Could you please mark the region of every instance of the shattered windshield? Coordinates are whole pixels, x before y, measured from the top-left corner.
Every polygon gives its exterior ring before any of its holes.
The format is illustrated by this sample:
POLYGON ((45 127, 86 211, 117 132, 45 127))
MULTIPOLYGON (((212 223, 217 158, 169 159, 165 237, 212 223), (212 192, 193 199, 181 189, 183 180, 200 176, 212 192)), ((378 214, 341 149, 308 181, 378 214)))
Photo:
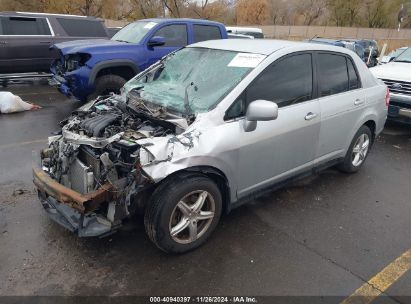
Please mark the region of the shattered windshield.
POLYGON ((202 48, 185 48, 169 56, 161 66, 156 70, 152 72, 154 74, 152 78, 148 80, 148 75, 138 78, 134 78, 125 85, 125 91, 127 92, 133 89, 139 90, 140 97, 145 101, 177 111, 181 113, 192 114, 209 111, 214 106, 256 66, 260 62, 266 57, 262 55, 241 53, 223 50, 219 50, 202 48))
POLYGON ((111 40, 130 43, 140 43, 141 41, 150 29, 156 25, 156 23, 154 22, 148 22, 140 21, 138 22, 130 23, 124 27, 111 38, 111 40))

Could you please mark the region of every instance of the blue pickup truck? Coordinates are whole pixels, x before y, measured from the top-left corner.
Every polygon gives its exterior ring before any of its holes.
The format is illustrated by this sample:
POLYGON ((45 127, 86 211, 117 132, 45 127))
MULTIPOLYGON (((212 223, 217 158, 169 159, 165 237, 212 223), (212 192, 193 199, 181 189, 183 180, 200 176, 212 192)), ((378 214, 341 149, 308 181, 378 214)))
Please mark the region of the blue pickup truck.
POLYGON ((52 84, 56 85, 63 94, 74 97, 84 102, 112 92, 118 92, 125 82, 166 55, 189 44, 206 40, 227 39, 227 33, 224 25, 217 22, 195 19, 144 19, 127 25, 113 36, 110 40, 82 40, 60 43, 52 46, 60 52, 60 58, 54 61, 50 69, 53 74, 52 84))

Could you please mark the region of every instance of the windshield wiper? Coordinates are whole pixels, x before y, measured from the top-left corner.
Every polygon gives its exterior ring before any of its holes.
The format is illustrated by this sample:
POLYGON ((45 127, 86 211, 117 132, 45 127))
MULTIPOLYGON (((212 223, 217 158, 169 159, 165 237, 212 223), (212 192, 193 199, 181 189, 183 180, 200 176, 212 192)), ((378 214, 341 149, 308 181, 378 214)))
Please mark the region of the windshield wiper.
POLYGON ((115 41, 121 42, 130 43, 129 41, 121 40, 115 39, 115 41))
POLYGON ((400 62, 407 63, 411 63, 411 60, 394 60, 394 62, 400 62))

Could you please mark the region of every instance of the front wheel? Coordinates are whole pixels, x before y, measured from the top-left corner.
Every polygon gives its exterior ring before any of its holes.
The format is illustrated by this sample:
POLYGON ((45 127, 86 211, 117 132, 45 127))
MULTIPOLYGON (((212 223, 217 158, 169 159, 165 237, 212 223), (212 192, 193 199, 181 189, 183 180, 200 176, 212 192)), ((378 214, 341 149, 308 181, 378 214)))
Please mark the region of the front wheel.
POLYGON ((201 175, 182 176, 176 175, 171 180, 163 182, 154 192, 150 202, 146 209, 144 219, 146 231, 150 239, 157 247, 166 252, 173 253, 181 253, 189 251, 203 244, 211 234, 217 225, 222 212, 222 199, 220 191, 217 185, 211 180, 205 176, 201 175))
POLYGON ((344 172, 349 173, 355 173, 361 168, 367 157, 372 144, 372 134, 369 128, 364 124, 357 132, 353 139, 345 157, 343 162, 340 164, 339 169, 344 172))

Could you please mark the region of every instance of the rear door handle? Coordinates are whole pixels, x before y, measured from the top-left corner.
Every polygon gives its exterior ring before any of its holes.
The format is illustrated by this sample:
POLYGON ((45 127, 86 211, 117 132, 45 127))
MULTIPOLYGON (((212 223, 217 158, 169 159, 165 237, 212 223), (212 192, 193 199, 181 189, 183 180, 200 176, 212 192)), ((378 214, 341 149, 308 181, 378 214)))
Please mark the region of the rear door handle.
POLYGON ((313 119, 317 117, 317 114, 310 112, 305 116, 305 120, 306 120, 308 121, 313 119))
POLYGON ((40 41, 40 44, 49 44, 52 42, 50 41, 40 41))
POLYGON ((363 100, 357 99, 354 101, 354 105, 359 106, 357 105, 361 105, 365 102, 363 100))

